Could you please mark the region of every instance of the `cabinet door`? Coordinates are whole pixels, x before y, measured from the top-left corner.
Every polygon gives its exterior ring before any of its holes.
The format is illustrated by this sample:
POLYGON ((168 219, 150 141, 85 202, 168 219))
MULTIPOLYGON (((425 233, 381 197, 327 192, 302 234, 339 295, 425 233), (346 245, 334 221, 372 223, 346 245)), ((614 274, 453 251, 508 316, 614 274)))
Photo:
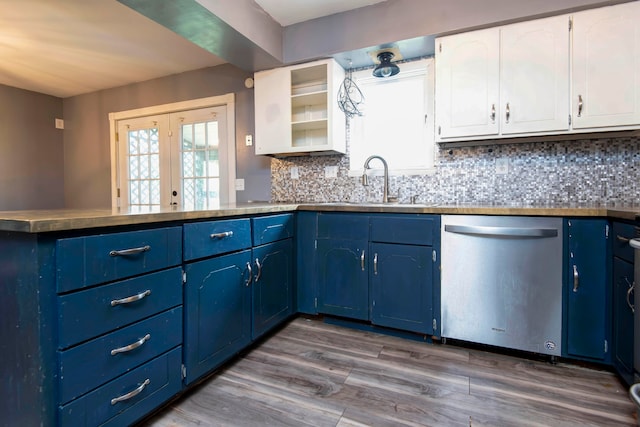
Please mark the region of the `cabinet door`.
POLYGON ((572 219, 567 222, 568 240, 568 259, 565 294, 567 315, 566 331, 567 355, 599 360, 607 359, 608 336, 607 331, 610 326, 607 307, 610 302, 606 257, 607 255, 606 220, 578 219, 572 219))
POLYGON ((292 137, 291 130, 291 74, 288 68, 281 68, 259 72, 255 74, 254 90, 255 126, 256 137, 255 142, 255 154, 270 154, 286 152, 290 150, 292 137))
POLYGON ((511 134, 548 131, 568 131, 569 124, 569 16, 560 16, 504 26, 501 31, 500 110, 501 134, 511 134))
POLYGON ((246 250, 234 254, 208 259, 186 265, 187 282, 185 288, 184 311, 185 315, 184 354, 184 362, 186 366, 186 384, 190 383, 214 369, 251 342, 251 289, 248 285, 249 275, 247 267, 251 260, 251 250, 246 250))
POLYGON ((433 333, 433 276, 432 247, 377 243, 371 243, 371 250, 373 261, 370 266, 371 306, 371 321, 375 324, 405 330, 429 334, 433 333))
POLYGON ((633 2, 576 13, 573 19, 573 86, 572 97, 573 125, 575 129, 633 125, 640 123, 640 28, 637 24, 640 17, 640 2, 633 2))
POLYGON ((633 308, 634 298, 633 283, 634 277, 633 264, 618 258, 614 258, 613 265, 613 274, 614 280, 613 287, 613 363, 617 371, 629 386, 633 383, 633 361, 634 351, 633 347, 634 335, 634 320, 633 308))
POLYGON ((318 256, 318 312, 357 319, 369 320, 369 301, 367 271, 367 252, 368 240, 319 239, 317 252, 318 256))
POLYGON ((469 136, 498 135, 499 127, 499 28, 484 30, 444 37, 437 40, 436 45, 436 138, 440 141, 448 138, 469 136))
POLYGON ((253 315, 252 328, 252 338, 255 339, 280 323, 293 313, 293 248, 292 239, 286 239, 281 241, 254 248, 253 253, 254 267, 254 280, 252 286, 252 311, 253 315))

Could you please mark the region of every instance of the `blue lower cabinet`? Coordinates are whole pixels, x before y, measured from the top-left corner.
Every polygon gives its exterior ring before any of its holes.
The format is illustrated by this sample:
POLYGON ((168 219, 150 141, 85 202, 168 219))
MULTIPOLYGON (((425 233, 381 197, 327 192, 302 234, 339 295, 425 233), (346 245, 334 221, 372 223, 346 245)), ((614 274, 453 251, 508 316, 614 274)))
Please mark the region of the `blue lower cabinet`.
POLYGON ((369 297, 367 263, 368 240, 317 239, 318 274, 318 311, 322 313, 362 320, 369 320, 369 297))
POLYGON ((251 343, 251 249, 240 252, 188 264, 185 269, 187 278, 184 297, 185 320, 184 337, 184 361, 186 369, 185 383, 188 384, 213 370, 234 354, 251 343))
POLYGON ((608 222, 603 219, 570 219, 566 221, 565 232, 566 252, 567 261, 565 265, 565 338, 564 355, 582 359, 609 362, 610 358, 610 339, 611 317, 611 288, 607 263, 608 245, 607 241, 608 231, 608 222))
POLYGON ((634 354, 633 342, 634 340, 634 289, 633 285, 634 277, 634 266, 632 263, 616 257, 613 261, 613 340, 612 362, 615 368, 625 382, 629 385, 633 384, 634 380, 633 362, 634 354))
POLYGON ((369 272, 371 291, 371 320, 373 324, 393 328, 427 334, 433 334, 433 270, 432 247, 379 243, 371 243, 370 247, 373 260, 369 268, 369 272))
POLYGON ((252 289, 252 312, 253 316, 252 327, 252 336, 254 340, 285 320, 293 314, 294 296, 293 285, 293 244, 292 239, 286 239, 281 241, 260 246, 253 249, 253 255, 254 267, 252 289))
POLYGON ((144 416, 178 393, 182 387, 181 369, 182 353, 181 347, 176 347, 141 366, 125 374, 72 402, 59 408, 59 425, 64 426, 90 427, 99 426, 122 426, 131 424, 144 416))

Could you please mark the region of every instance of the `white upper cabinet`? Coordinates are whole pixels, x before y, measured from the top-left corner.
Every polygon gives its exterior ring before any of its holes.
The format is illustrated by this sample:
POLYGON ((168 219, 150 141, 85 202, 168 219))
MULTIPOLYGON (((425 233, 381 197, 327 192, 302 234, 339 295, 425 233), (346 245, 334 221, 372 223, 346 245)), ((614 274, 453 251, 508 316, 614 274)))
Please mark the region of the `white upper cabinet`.
POLYGON ((255 142, 256 154, 282 156, 312 153, 319 154, 346 153, 345 116, 338 108, 337 99, 337 91, 344 78, 344 71, 334 60, 322 60, 309 63, 275 69, 256 73, 254 94, 256 135, 255 142))
POLYGON ((501 134, 508 135, 569 130, 569 28, 570 20, 568 16, 560 16, 551 18, 542 19, 501 27, 500 56, 500 66, 501 134))
POLYGON ((573 70, 572 79, 573 91, 572 95, 573 127, 579 129, 639 126, 640 119, 640 2, 633 2, 576 13, 573 17, 573 70))
POLYGON ((561 16, 444 37, 436 39, 436 137, 438 141, 497 138, 501 136, 515 136, 553 131, 568 131, 569 124, 569 16, 561 16))
POLYGON ((481 136, 498 135, 499 97, 499 29, 489 29, 440 38, 436 42, 436 136, 438 140, 472 135, 481 136))

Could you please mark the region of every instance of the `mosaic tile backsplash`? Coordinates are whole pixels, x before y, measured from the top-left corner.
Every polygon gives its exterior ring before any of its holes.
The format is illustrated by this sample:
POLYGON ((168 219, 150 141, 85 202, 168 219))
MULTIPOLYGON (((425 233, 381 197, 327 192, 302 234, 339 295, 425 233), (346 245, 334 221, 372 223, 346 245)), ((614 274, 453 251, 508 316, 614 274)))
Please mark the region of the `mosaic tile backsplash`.
MULTIPOLYGON (((523 205, 543 206, 557 204, 597 204, 640 205, 640 137, 547 142, 533 142, 459 148, 439 148, 436 156, 435 169, 432 173, 416 176, 391 176, 389 193, 405 204, 415 195, 417 203, 523 205), (508 159, 508 170, 506 174, 496 174, 496 159, 508 159)), ((348 154, 343 156, 295 157, 271 160, 271 198, 273 202, 382 202, 383 177, 371 177, 369 186, 362 185, 360 176, 348 177, 349 160, 348 154), (325 166, 338 166, 338 178, 324 178, 325 166), (299 179, 291 179, 290 169, 293 165, 299 168, 299 179)))

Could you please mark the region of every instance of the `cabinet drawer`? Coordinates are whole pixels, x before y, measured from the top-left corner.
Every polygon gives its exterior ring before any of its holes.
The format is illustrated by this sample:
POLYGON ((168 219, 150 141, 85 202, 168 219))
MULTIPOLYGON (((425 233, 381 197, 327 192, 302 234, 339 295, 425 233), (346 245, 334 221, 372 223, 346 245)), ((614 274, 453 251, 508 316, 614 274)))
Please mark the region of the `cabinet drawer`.
POLYGON ((251 247, 251 226, 250 219, 235 219, 231 220, 223 220, 192 223, 184 225, 184 259, 189 260, 226 253, 251 247))
POLYGON ((294 223, 293 214, 283 214, 254 218, 252 219, 253 237, 253 245, 258 246, 264 244, 273 242, 284 239, 293 237, 294 233, 294 223))
POLYGON ((86 287, 92 285, 115 280, 180 264, 182 251, 181 242, 181 227, 170 227, 159 229, 127 232, 63 239, 58 240, 56 244, 56 254, 57 288, 58 292, 65 292, 86 287))
POLYGON ((90 393, 70 403, 59 408, 59 418, 61 426, 69 426, 90 427, 101 425, 108 422, 108 425, 119 426, 128 425, 144 416, 179 392, 182 386, 181 375, 181 347, 178 347, 121 376, 90 393), (132 392, 135 393, 128 399, 112 403, 112 400, 132 392))
POLYGON ((342 239, 357 240, 368 239, 369 233, 369 216, 360 214, 326 214, 320 213, 318 216, 318 238, 342 239))
POLYGON ((182 343, 182 307, 178 307, 75 347, 59 353, 60 402, 65 403, 87 392, 140 365, 166 351, 182 343), (130 351, 125 350, 126 346, 130 346, 130 351), (117 349, 124 350, 112 354, 117 349))
POLYGON ((438 217, 393 216, 371 217, 371 233, 370 240, 373 242, 396 243, 401 244, 422 245, 431 246, 434 242, 434 234, 439 232, 438 217))
POLYGON ((613 236, 612 243, 614 256, 621 258, 630 262, 634 262, 634 251, 629 244, 628 240, 636 237, 640 237, 640 227, 629 224, 618 222, 614 222, 612 228, 613 236))
POLYGON ((153 273, 65 295, 58 298, 59 339, 58 346, 62 349, 105 333, 182 304, 182 271, 179 266, 171 269, 153 273))

